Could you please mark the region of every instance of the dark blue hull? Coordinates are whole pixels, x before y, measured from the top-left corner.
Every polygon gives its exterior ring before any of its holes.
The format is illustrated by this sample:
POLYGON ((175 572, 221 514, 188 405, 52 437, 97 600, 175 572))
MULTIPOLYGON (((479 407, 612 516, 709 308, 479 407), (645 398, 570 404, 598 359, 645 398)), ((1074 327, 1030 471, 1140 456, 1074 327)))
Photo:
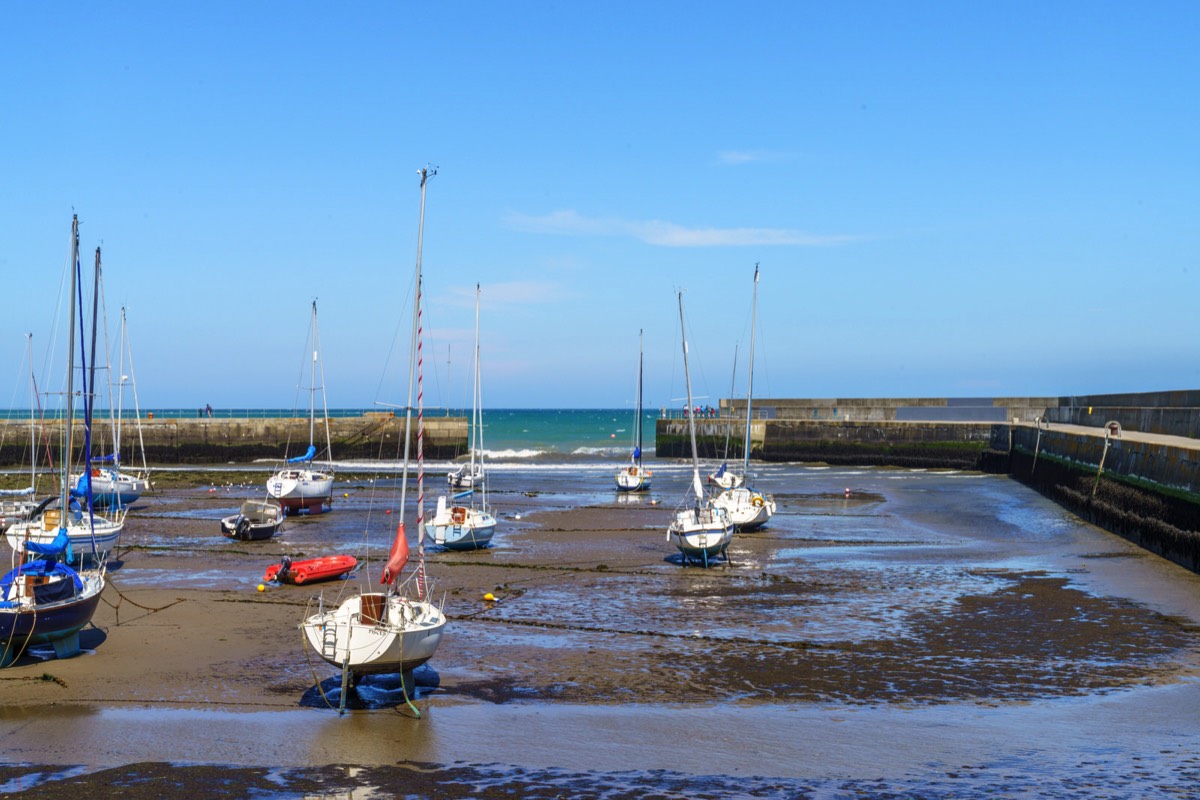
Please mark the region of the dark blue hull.
POLYGON ((62 603, 30 609, 17 610, 0 608, 0 642, 21 646, 27 638, 31 644, 43 644, 75 634, 90 622, 99 603, 100 592, 88 597, 80 598, 62 603))

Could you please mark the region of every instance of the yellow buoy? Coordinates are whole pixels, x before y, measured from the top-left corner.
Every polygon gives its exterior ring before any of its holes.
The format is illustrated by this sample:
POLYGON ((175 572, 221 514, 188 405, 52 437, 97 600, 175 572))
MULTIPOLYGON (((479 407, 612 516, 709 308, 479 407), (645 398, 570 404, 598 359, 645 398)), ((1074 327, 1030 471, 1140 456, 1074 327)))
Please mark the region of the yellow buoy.
POLYGON ((348 493, 344 493, 343 496, 344 498, 348 498, 348 493))
POLYGON ((486 602, 487 601, 491 602, 496 600, 495 596, 491 593, 486 593, 483 598, 486 602))
POLYGON ((257 591, 262 592, 264 592, 266 588, 264 584, 260 583, 257 587, 257 591))

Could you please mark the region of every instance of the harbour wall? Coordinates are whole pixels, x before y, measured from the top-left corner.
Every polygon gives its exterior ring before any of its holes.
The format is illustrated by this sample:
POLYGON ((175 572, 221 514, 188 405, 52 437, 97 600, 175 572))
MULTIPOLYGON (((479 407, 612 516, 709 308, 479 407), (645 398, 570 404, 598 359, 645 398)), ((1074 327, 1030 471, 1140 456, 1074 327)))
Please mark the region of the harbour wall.
MULTIPOLYGON (((309 418, 196 418, 146 418, 135 422, 125 421, 122 428, 122 461, 128 465, 141 464, 139 439, 144 445, 146 461, 152 465, 213 464, 282 458, 302 454, 309 440, 309 418)), ((329 418, 329 436, 334 460, 361 459, 400 460, 403 456, 404 418, 389 412, 367 412, 360 416, 329 418)), ((467 421, 465 417, 439 417, 424 418, 424 454, 430 459, 451 459, 467 451, 467 421)), ((0 420, 0 464, 10 466, 30 464, 30 421, 0 420)), ((64 422, 51 420, 39 424, 39 463, 44 465, 47 447, 56 460, 64 422)), ((113 439, 108 419, 93 423, 94 452, 109 453, 113 439)), ((324 423, 317 422, 316 435, 319 450, 324 448, 324 423)), ((76 442, 83 442, 83 423, 75 422, 76 442)), ((415 455, 415 421, 409 449, 415 455)))
MULTIPOLYGON (((754 401, 750 457, 759 460, 904 467, 971 469, 1007 475, 1027 485, 1090 522, 1195 571, 1200 571, 1200 390, 1033 398, 766 399, 754 401), (1109 424, 1119 424, 1120 434, 1114 436, 1109 424)), ((704 459, 742 459, 745 418, 745 400, 722 400, 717 417, 697 417, 697 447, 704 459)), ((658 420, 656 446, 658 457, 690 458, 687 416, 677 415, 658 420)))
MULTIPOLYGON (((993 425, 1042 417, 1060 398, 1022 397, 1016 398, 902 398, 756 399, 752 406, 751 457, 769 461, 817 461, 822 463, 937 468, 978 469, 983 453, 990 449, 993 425)), ((697 415, 697 447, 701 457, 741 459, 747 417, 745 399, 723 399, 715 416, 697 415)), ((690 439, 687 416, 677 412, 658 421, 656 432, 656 453, 661 457, 690 458, 690 439)))

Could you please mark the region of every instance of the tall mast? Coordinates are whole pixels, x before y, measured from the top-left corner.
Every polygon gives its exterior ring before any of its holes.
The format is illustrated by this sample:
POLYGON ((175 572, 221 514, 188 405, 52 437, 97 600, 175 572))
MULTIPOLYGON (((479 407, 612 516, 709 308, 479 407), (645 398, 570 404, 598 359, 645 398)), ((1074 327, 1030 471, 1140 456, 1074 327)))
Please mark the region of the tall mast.
POLYGON ((30 490, 34 493, 36 488, 37 460, 37 445, 35 415, 35 409, 37 405, 37 396, 36 379, 34 373, 33 350, 32 341, 33 333, 27 333, 27 347, 31 377, 30 386, 30 451, 31 479, 30 490))
POLYGON ((640 467, 641 461, 641 453, 643 441, 642 420, 643 366, 643 330, 639 328, 639 361, 635 426, 635 460, 640 467))
POLYGON ((310 331, 312 350, 312 356, 310 368, 310 432, 309 441, 310 445, 315 443, 315 403, 316 381, 316 369, 318 357, 317 342, 316 299, 312 304, 310 331))
POLYGON ((417 412, 417 489, 418 495, 417 504, 418 552, 417 583, 418 599, 424 600, 426 592, 424 557, 424 476, 423 453, 423 372, 421 296, 422 292, 422 258, 426 187, 429 178, 436 174, 436 168, 431 173, 427 167, 419 170, 421 195, 416 266, 415 319, 416 328, 417 412))
POLYGON ((71 239, 71 248, 70 317, 68 343, 66 406, 64 448, 60 455, 60 475, 61 525, 65 525, 69 501, 69 467, 73 447, 74 395, 74 372, 73 368, 75 325, 75 296, 77 289, 77 273, 79 269, 79 250, 78 217, 73 215, 71 239))
MULTIPOLYGON (((482 445, 479 410, 480 397, 479 374, 479 326, 480 284, 476 285, 474 360, 473 377, 471 449, 469 472, 473 485, 477 460, 477 451, 481 449, 482 445)), ((482 460, 482 453, 479 453, 479 459, 482 460)))
MULTIPOLYGON (((116 470, 120 468, 120 449, 123 408, 123 392, 126 340, 126 323, 125 306, 121 307, 121 315, 120 332, 118 343, 118 369, 117 373, 118 385, 116 411, 113 436, 114 443, 113 458, 113 465, 116 470)), ((108 377, 111 398, 111 373, 108 377)))
POLYGON ((682 348, 688 403, 686 415, 688 419, 690 436, 693 467, 693 490, 698 501, 703 499, 703 490, 700 483, 694 413, 688 361, 688 347, 684 320, 683 303, 683 290, 678 292, 681 326, 682 348))
POLYGON ((746 423, 743 458, 743 474, 748 473, 750 456, 753 382, 753 372, 755 341, 755 324, 759 267, 756 262, 754 277, 754 286, 752 306, 750 341, 749 368, 747 393, 746 414, 746 423))

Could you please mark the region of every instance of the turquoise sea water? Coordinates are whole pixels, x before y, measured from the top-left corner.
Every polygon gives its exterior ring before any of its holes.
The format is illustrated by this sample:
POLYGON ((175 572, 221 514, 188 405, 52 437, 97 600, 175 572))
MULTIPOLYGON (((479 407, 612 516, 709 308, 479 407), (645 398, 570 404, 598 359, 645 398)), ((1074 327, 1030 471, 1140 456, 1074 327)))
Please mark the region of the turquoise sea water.
MULTIPOLYGON (((635 421, 633 410, 608 409, 574 410, 550 409, 499 409, 483 412, 484 450, 493 458, 517 459, 524 458, 578 458, 627 456, 632 448, 635 421)), ((653 457, 656 413, 642 412, 643 456, 653 457)))

